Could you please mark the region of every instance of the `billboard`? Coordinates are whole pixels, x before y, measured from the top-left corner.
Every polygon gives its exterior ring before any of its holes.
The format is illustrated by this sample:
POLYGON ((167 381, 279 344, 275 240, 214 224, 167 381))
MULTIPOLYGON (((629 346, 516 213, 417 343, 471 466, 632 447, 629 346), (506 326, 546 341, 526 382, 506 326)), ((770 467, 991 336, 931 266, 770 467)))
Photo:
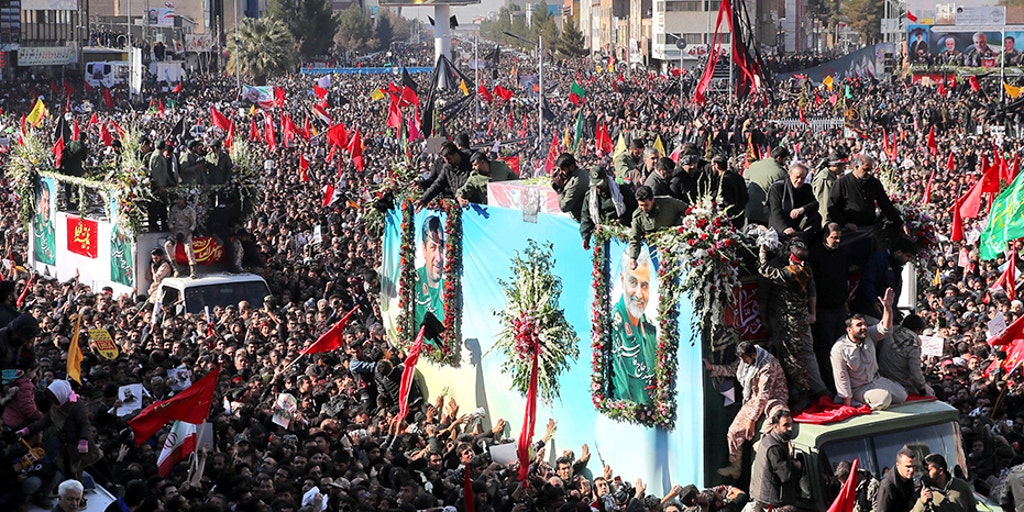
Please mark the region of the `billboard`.
POLYGON ((1021 53, 1024 49, 1024 27, 1015 27, 1015 30, 999 31, 974 31, 964 27, 913 24, 908 26, 907 50, 910 63, 936 66, 995 68, 1001 66, 1005 57, 1005 66, 1019 66, 1021 62, 1021 53))
POLYGON ((442 5, 448 5, 461 6, 479 4, 481 0, 379 0, 379 6, 419 6, 442 5))
POLYGON ((77 62, 78 58, 77 48, 64 46, 54 47, 29 47, 21 46, 18 51, 18 66, 65 65, 77 62))
POLYGON ((22 0, 21 4, 22 10, 68 10, 73 11, 78 10, 78 4, 77 0, 22 0))

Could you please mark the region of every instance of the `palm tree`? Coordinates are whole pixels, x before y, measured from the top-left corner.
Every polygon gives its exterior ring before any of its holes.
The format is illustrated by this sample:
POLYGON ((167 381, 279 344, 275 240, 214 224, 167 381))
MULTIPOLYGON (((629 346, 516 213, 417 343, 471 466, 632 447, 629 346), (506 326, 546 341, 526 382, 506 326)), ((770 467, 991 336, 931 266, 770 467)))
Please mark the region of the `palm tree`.
POLYGON ((292 71, 297 61, 297 53, 296 44, 286 25, 279 21, 268 18, 247 18, 239 23, 237 33, 232 35, 228 44, 230 55, 228 66, 229 72, 233 73, 237 70, 255 84, 264 84, 268 77, 278 74, 285 74, 292 71))

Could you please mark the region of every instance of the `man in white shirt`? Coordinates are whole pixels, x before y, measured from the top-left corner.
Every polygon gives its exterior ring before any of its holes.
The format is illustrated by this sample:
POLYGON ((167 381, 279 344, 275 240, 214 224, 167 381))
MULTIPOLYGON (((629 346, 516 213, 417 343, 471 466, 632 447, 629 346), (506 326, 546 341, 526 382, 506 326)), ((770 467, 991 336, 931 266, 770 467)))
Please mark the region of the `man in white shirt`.
POLYGON ((848 405, 860 405, 854 402, 865 403, 875 410, 883 410, 891 405, 905 402, 908 394, 900 384, 879 375, 875 343, 884 338, 892 327, 894 293, 892 288, 887 288, 883 297, 878 298, 883 307, 882 319, 877 325, 869 327, 862 315, 854 315, 846 320, 846 335, 842 337, 833 345, 830 355, 837 392, 837 403, 848 405))

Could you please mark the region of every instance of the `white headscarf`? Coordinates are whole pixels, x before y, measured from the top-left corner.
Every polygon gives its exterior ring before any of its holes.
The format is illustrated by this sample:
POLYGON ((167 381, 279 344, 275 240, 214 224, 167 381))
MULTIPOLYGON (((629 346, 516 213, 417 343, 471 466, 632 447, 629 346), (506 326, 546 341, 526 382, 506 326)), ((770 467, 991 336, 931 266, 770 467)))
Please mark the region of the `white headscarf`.
POLYGON ((54 395, 57 400, 58 406, 62 406, 70 401, 72 403, 77 402, 78 395, 74 393, 69 382, 65 380, 55 380, 46 388, 54 395))
MULTIPOLYGON (((625 211, 625 207, 623 197, 616 181, 605 173, 605 178, 617 216, 621 217, 625 211)), ((601 219, 600 214, 600 200, 597 193, 598 187, 592 184, 589 204, 588 206, 591 219, 595 224, 599 224, 601 219)))

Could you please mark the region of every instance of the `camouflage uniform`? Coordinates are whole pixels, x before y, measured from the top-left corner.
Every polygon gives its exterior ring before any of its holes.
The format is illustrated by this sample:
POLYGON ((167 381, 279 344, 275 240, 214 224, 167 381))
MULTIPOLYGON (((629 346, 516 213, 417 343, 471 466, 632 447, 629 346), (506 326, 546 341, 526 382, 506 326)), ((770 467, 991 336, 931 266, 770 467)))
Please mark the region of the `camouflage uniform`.
POLYGON ((786 374, 791 395, 804 394, 827 394, 828 390, 821 378, 811 338, 809 319, 809 300, 815 296, 815 284, 810 268, 804 265, 794 264, 779 268, 770 264, 762 252, 760 260, 759 273, 773 285, 773 296, 768 303, 769 317, 777 320, 773 324, 773 343, 786 374))
POLYGON ((178 275, 180 271, 174 258, 177 240, 180 235, 191 271, 190 274, 194 276, 196 261, 192 237, 197 225, 196 213, 193 207, 187 204, 180 206, 174 203, 169 210, 168 221, 170 235, 164 243, 164 247, 168 260, 178 275))

